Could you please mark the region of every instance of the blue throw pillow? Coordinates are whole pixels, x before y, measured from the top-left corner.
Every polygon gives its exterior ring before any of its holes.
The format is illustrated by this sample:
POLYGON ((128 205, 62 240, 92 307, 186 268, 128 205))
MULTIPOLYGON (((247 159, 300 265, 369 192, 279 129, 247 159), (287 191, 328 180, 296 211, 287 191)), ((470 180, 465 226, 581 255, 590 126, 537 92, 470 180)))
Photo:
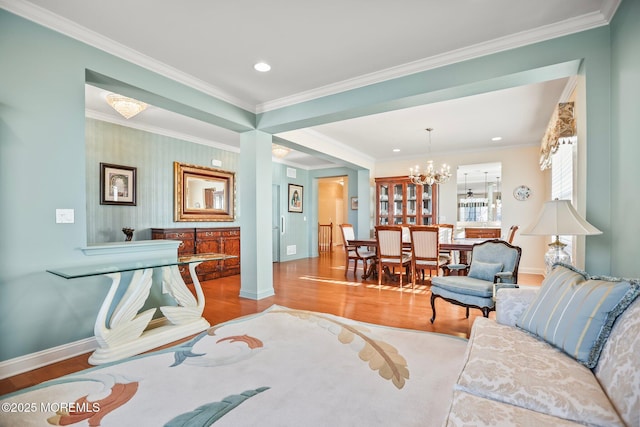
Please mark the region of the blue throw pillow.
POLYGON ((544 281, 536 298, 523 313, 515 325, 537 336, 563 351, 589 368, 593 368, 597 365, 600 354, 615 321, 640 293, 640 283, 634 280, 599 277, 590 277, 585 273, 565 264, 557 264, 544 281))
POLYGON ((496 273, 501 272, 503 268, 503 264, 499 263, 488 263, 477 261, 472 261, 468 275, 470 277, 482 280, 493 282, 495 277, 496 273))

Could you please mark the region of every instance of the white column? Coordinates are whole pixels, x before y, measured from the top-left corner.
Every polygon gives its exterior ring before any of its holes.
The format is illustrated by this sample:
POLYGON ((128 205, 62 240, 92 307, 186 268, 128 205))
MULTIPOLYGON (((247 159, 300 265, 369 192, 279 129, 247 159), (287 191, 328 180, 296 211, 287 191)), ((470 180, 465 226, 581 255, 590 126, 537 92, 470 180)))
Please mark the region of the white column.
POLYGON ((239 199, 241 236, 241 282, 240 297, 258 300, 274 295, 273 280, 271 219, 272 213, 271 207, 272 199, 272 160, 271 155, 272 135, 259 131, 251 131, 240 134, 240 162, 237 201, 239 199))

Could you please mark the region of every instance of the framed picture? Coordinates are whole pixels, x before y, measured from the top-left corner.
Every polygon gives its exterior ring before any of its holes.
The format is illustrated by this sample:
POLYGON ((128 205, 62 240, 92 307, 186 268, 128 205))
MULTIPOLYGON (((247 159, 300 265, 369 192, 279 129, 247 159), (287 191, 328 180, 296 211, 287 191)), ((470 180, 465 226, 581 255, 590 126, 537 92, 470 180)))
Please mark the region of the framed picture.
POLYGON ((105 205, 115 205, 136 206, 136 168, 105 163, 100 163, 100 204, 105 205))
POLYGON ((303 186, 292 184, 288 184, 288 211, 290 212, 303 213, 303 186))
POLYGON ((191 221, 235 221, 235 199, 236 195, 235 178, 235 173, 196 165, 174 162, 174 222, 191 221))
POLYGON ((351 200, 351 210, 357 210, 358 208, 358 198, 356 197, 351 197, 350 202, 351 200))

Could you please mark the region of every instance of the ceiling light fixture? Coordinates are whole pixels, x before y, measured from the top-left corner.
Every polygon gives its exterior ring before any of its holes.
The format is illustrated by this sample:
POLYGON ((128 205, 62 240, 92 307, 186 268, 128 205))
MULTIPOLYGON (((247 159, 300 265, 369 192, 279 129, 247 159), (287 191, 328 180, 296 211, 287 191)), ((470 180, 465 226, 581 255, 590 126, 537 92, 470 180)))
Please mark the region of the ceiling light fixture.
POLYGON ((272 154, 276 157, 281 159, 288 155, 291 150, 290 148, 275 144, 273 144, 272 149, 272 154))
POLYGON ((128 120, 146 109, 148 105, 145 103, 132 98, 127 97, 113 93, 109 93, 106 98, 107 103, 113 108, 120 114, 128 120))
MULTIPOLYGON (((450 167, 444 163, 439 170, 435 170, 432 160, 428 160, 425 172, 421 173, 417 164, 414 168, 410 168, 410 172, 409 177, 412 183, 419 185, 425 185, 441 184, 448 181, 451 178, 450 167)), ((431 132, 434 128, 429 128, 425 129, 429 132, 429 155, 431 152, 431 132)))
POLYGON ((260 72, 266 72, 270 71, 271 67, 270 65, 264 62, 259 62, 254 65, 254 69, 260 72))
POLYGON ((395 148, 391 151, 395 152, 399 152, 402 151, 398 148, 395 148))
POLYGON ((503 138, 498 136, 496 137, 491 138, 491 140, 495 142, 503 140, 501 139, 503 138))

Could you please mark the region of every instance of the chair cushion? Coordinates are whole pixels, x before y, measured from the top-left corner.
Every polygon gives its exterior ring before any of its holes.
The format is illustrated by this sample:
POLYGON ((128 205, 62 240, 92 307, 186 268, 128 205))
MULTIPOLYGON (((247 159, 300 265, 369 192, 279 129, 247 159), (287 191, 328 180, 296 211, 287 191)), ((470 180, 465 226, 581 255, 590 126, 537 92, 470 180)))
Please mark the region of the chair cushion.
POLYGON ((471 264, 468 276, 479 279, 493 282, 495 277, 496 273, 501 272, 503 268, 503 263, 490 263, 478 261, 473 261, 471 264))
POLYGON ((458 390, 454 390, 453 398, 449 414, 444 424, 448 427, 487 427, 491 426, 510 427, 520 427, 524 426, 547 427, 582 426, 584 424, 574 422, 516 406, 484 398, 458 390))
POLYGON ((411 256, 407 254, 403 253, 400 261, 400 258, 381 258, 380 261, 382 263, 392 263, 401 264, 399 263, 405 264, 410 262, 411 260, 411 256))
POLYGON ((476 296, 485 298, 493 296, 493 284, 494 283, 467 276, 440 276, 432 278, 432 287, 439 287, 448 291, 459 294, 476 296))
POLYGON ((596 378, 590 370, 548 343, 517 328, 500 324, 490 319, 479 317, 474 322, 466 353, 462 371, 454 388, 471 394, 592 426, 624 426, 622 420, 596 378))
POLYGON ((640 293, 640 284, 633 281, 609 278, 590 277, 585 273, 565 264, 558 264, 546 278, 537 297, 517 321, 517 326, 541 338, 560 349, 586 366, 592 368, 596 366, 602 349, 608 337, 614 322, 640 293))

